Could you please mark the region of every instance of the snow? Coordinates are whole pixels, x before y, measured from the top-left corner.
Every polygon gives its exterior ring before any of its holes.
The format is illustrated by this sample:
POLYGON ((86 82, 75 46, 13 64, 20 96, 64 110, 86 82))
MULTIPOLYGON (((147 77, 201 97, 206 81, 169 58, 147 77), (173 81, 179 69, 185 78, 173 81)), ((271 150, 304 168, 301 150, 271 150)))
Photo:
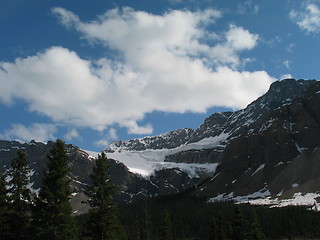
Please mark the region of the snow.
POLYGON ((249 201, 250 204, 257 205, 268 205, 271 207, 276 207, 297 206, 315 206, 315 209, 312 210, 318 210, 320 206, 316 199, 320 197, 320 193, 311 193, 303 194, 300 192, 296 193, 295 193, 293 197, 289 199, 283 199, 279 200, 278 198, 272 199, 270 197, 263 199, 258 199, 249 201))
POLYGON ((9 149, 0 149, 0 151, 10 152, 9 151, 11 150, 9 149))
POLYGON ((272 124, 277 120, 273 118, 267 121, 263 124, 262 125, 258 132, 261 134, 261 133, 265 131, 270 127, 272 126, 272 124))
POLYGON ((88 153, 91 158, 97 158, 99 154, 102 154, 100 152, 96 152, 87 150, 82 150, 88 153))
POLYGON ((110 158, 116 159, 123 163, 128 167, 131 172, 139 174, 145 177, 152 175, 155 171, 166 168, 178 168, 188 173, 192 177, 198 177, 198 171, 210 172, 214 173, 218 165, 217 163, 213 163, 199 164, 194 163, 190 164, 186 163, 164 162, 165 156, 170 155, 173 151, 161 149, 159 150, 151 150, 139 151, 121 152, 107 153, 107 156, 110 158))
POLYGON ((283 164, 285 164, 281 161, 277 164, 273 166, 276 167, 277 167, 283 164))
POLYGON ((295 144, 298 152, 299 151, 301 153, 303 152, 301 151, 308 150, 308 148, 304 148, 300 147, 296 142, 295 144))
POLYGON ((251 176, 255 175, 258 171, 262 170, 265 166, 265 164, 261 164, 251 176))
POLYGON ((257 192, 244 196, 234 196, 234 193, 232 192, 228 194, 220 194, 217 196, 210 199, 209 198, 209 202, 222 201, 226 201, 232 200, 238 203, 251 203, 251 201, 256 201, 256 199, 261 200, 262 200, 271 195, 270 191, 265 187, 257 192))
POLYGON ((299 186, 299 184, 297 183, 295 183, 291 185, 293 189, 294 188, 295 188, 299 186))
POLYGON ((224 147, 224 144, 229 135, 228 133, 223 133, 217 136, 206 138, 196 142, 188 144, 172 149, 150 149, 142 151, 126 151, 120 148, 113 152, 107 153, 107 157, 115 159, 123 163, 128 167, 131 172, 139 174, 145 177, 152 175, 156 170, 167 168, 178 168, 188 173, 192 177, 198 177, 198 172, 214 173, 219 163, 207 163, 203 164, 189 163, 164 162, 166 156, 172 155, 182 151, 195 150, 207 149, 217 147, 224 147))

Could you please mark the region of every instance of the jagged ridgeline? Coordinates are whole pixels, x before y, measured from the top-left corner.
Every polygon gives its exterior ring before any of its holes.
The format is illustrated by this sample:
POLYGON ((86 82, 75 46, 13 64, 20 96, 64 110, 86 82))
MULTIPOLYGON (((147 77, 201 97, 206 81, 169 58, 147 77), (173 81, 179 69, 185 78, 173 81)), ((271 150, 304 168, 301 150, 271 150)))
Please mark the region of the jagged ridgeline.
MULTIPOLYGON (((221 200, 252 201, 256 203, 270 203, 282 206, 299 202, 310 204, 316 207, 320 189, 320 166, 318 162, 320 151, 318 147, 320 143, 320 105, 320 82, 313 80, 300 80, 288 79, 273 83, 267 93, 240 111, 216 113, 206 119, 202 125, 195 129, 181 129, 156 136, 117 142, 112 143, 106 151, 110 167, 110 181, 116 185, 117 191, 114 199, 121 203, 127 203, 153 196, 165 195, 182 192, 189 190, 190 194, 213 200, 221 200)), ((7 168, 19 149, 23 149, 30 164, 32 188, 36 191, 40 186, 43 172, 47 159, 47 155, 52 146, 52 141, 46 144, 37 142, 23 143, 12 141, 0 141, 0 159, 3 166, 7 168)), ((90 180, 89 176, 94 164, 93 157, 87 152, 73 145, 66 145, 71 165, 70 180, 71 178, 73 212, 78 213, 86 212, 87 208, 80 201, 85 200, 84 189, 90 180)))

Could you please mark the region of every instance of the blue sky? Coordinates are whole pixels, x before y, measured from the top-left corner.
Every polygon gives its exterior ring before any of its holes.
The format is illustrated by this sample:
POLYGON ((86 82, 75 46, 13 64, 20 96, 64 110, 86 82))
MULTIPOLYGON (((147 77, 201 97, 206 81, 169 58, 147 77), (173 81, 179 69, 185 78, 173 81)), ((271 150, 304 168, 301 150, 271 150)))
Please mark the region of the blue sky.
POLYGON ((29 141, 33 139, 43 142, 59 138, 88 150, 100 151, 114 140, 123 140, 150 135, 154 135, 179 128, 199 126, 207 116, 217 111, 236 110, 242 108, 267 91, 272 82, 288 77, 308 79, 319 79, 320 45, 320 1, 316 0, 267 0, 228 1, 222 0, 126 0, 112 1, 98 0, 94 1, 80 0, 0 0, 0 117, 0 139, 29 141))

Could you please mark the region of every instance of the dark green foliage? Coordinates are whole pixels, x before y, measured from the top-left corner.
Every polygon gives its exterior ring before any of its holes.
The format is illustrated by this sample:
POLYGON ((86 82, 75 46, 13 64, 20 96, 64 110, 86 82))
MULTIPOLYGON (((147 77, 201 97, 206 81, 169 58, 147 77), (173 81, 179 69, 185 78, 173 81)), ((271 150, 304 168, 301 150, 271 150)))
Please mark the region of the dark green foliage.
POLYGON ((70 202, 70 195, 71 193, 67 176, 70 170, 68 156, 65 147, 65 143, 58 139, 48 155, 48 164, 47 162, 48 170, 44 173, 43 184, 36 202, 36 206, 34 210, 34 220, 33 224, 35 228, 37 239, 68 240, 76 239, 75 225, 73 220, 70 202))
POLYGON ((86 193, 89 199, 86 203, 90 205, 91 209, 89 211, 90 216, 89 220, 86 225, 87 226, 85 235, 85 239, 104 240, 112 240, 125 239, 125 235, 122 227, 118 218, 118 211, 116 206, 113 201, 112 196, 115 191, 113 185, 109 181, 109 175, 107 171, 109 167, 107 161, 107 157, 103 151, 96 160, 96 163, 90 176, 92 182, 88 189, 86 193))
POLYGON ((136 234, 136 239, 141 240, 146 240, 151 238, 149 236, 150 234, 149 230, 148 232, 149 226, 148 218, 149 220, 147 207, 147 203, 146 199, 143 203, 144 208, 143 209, 142 211, 136 211, 136 220, 135 224, 137 233, 136 234))
POLYGON ((258 219, 256 215, 255 213, 253 223, 251 225, 248 235, 248 239, 251 240, 265 240, 266 238, 263 232, 258 219))
POLYGON ((9 195, 9 212, 8 210, 10 227, 11 239, 29 239, 29 233, 31 218, 30 208, 31 200, 31 193, 28 187, 29 183, 29 170, 28 163, 26 158, 25 153, 19 150, 17 153, 18 157, 12 160, 11 167, 8 172, 8 178, 10 179, 8 191, 9 195))
POLYGON ((174 240, 174 230, 171 222, 171 218, 169 213, 167 209, 166 209, 163 214, 163 218, 161 228, 161 240, 174 240))
POLYGON ((2 172, 0 178, 0 239, 10 239, 10 232, 9 217, 8 213, 9 211, 9 207, 7 193, 5 178, 5 176, 2 172))
POLYGON ((217 217, 217 221, 216 225, 217 229, 217 240, 229 240, 231 237, 233 232, 231 222, 224 218, 219 214, 217 217))
POLYGON ((233 229, 232 238, 234 240, 246 240, 248 236, 248 222, 245 220, 241 210, 239 206, 237 206, 235 210, 235 216, 233 220, 232 229, 233 229))
POLYGON ((218 240, 223 239, 232 240, 233 224, 236 217, 236 207, 240 209, 242 217, 240 222, 245 221, 247 226, 245 234, 248 239, 253 239, 252 236, 255 235, 256 239, 265 239, 263 235, 268 239, 285 239, 290 235, 295 239, 301 238, 310 239, 319 239, 320 235, 320 213, 307 210, 302 207, 275 208, 271 209, 263 206, 252 206, 248 204, 244 204, 236 205, 230 202, 220 202, 210 203, 195 197, 191 197, 186 194, 180 194, 178 195, 155 198, 140 202, 136 202, 129 205, 123 205, 119 207, 121 220, 129 238, 130 239, 144 239, 137 236, 137 215, 143 217, 143 212, 148 212, 148 222, 144 231, 148 232, 149 239, 156 240, 161 239, 161 226, 163 217, 163 213, 166 209, 170 215, 175 239, 178 240, 187 239, 202 240, 214 239, 212 220, 214 217, 216 229, 215 231, 218 240))

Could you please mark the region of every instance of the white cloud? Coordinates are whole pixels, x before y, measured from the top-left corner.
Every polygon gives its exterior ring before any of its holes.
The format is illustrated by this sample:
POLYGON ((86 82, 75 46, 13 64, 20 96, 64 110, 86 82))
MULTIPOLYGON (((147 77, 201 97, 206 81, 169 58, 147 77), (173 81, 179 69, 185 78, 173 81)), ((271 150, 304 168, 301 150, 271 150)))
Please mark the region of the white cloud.
POLYGON ((290 13, 290 18, 303 30, 309 33, 313 33, 312 32, 316 33, 320 32, 320 8, 316 4, 309 1, 305 2, 307 3, 302 4, 302 6, 301 10, 291 10, 290 13))
POLYGON ((101 148, 103 149, 107 148, 112 140, 114 140, 118 139, 117 131, 118 130, 114 128, 110 128, 108 131, 108 134, 101 139, 93 143, 97 146, 99 147, 103 147, 101 148))
POLYGON ((285 60, 282 62, 284 66, 288 69, 290 69, 291 61, 289 60, 285 60))
POLYGON ((289 79, 293 78, 291 74, 283 74, 280 78, 281 80, 285 79, 289 79))
POLYGON ((52 124, 43 124, 35 123, 28 127, 25 126, 21 124, 13 124, 11 129, 7 130, 3 133, 0 133, 0 138, 3 139, 9 139, 7 140, 16 139, 26 141, 36 140, 37 141, 44 142, 48 140, 55 140, 54 134, 58 131, 56 125, 52 124))
POLYGON ((286 49, 288 53, 293 53, 293 51, 296 45, 294 43, 290 43, 286 49))
POLYGON ((260 8, 261 7, 257 4, 253 4, 251 0, 247 0, 243 3, 242 1, 238 6, 238 10, 236 11, 240 14, 245 14, 252 13, 257 14, 259 12, 260 8))
POLYGON ((118 138, 117 134, 117 130, 114 128, 110 128, 109 131, 108 138, 111 139, 117 139, 118 138))
POLYGON ((108 147, 109 145, 109 141, 108 140, 104 138, 104 139, 99 140, 93 143, 97 146, 100 147, 102 147, 104 149, 108 147))
POLYGON ((236 67, 249 60, 241 58, 240 53, 256 47, 259 36, 241 27, 232 25, 223 33, 213 33, 208 30, 208 26, 221 16, 221 12, 211 9, 196 12, 173 10, 161 15, 155 15, 129 8, 109 10, 95 21, 83 22, 74 14, 62 8, 56 8, 52 11, 57 15, 63 25, 77 29, 87 39, 117 51, 121 56, 121 61, 104 58, 95 61, 83 60, 76 53, 62 47, 52 47, 34 56, 16 60, 12 63, 0 63, 0 86, 0 101, 7 104, 13 104, 15 99, 21 99, 27 102, 30 110, 47 116, 57 123, 62 123, 77 127, 81 126, 102 130, 113 124, 126 127, 131 134, 151 134, 153 130, 152 125, 140 126, 136 123, 143 119, 144 115, 153 111, 176 112, 205 112, 209 107, 220 106, 242 108, 265 92, 273 80, 264 70, 254 72, 238 71, 236 67), (214 39, 207 38, 214 35, 214 39))
POLYGON ((149 124, 145 126, 138 126, 138 124, 133 120, 128 120, 130 121, 125 121, 121 123, 121 126, 126 127, 129 129, 128 133, 131 134, 149 135, 150 134, 153 132, 153 127, 149 124))
POLYGON ((75 128, 71 129, 70 129, 64 137, 67 141, 70 141, 74 139, 78 139, 80 138, 80 134, 78 133, 77 129, 73 129, 75 128))

